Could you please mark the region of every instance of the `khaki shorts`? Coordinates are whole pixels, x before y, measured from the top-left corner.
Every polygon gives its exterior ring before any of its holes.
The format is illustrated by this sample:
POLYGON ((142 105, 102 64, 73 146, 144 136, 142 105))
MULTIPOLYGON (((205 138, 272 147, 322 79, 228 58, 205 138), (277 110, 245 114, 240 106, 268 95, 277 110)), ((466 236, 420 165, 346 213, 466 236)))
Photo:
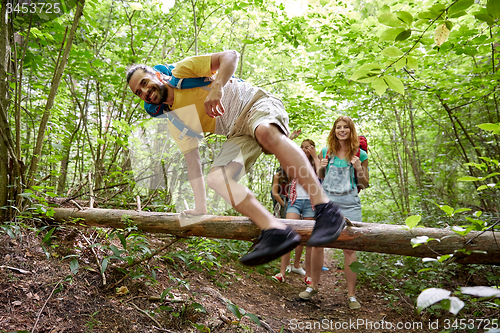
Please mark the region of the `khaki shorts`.
POLYGON ((255 138, 255 131, 258 126, 262 124, 274 124, 278 126, 283 133, 287 136, 289 135, 289 126, 288 128, 289 119, 282 102, 278 98, 267 95, 257 100, 247 112, 243 111, 236 121, 234 126, 213 163, 212 167, 223 167, 234 161, 244 167, 235 178, 237 181, 247 173, 264 150, 262 148, 255 138))

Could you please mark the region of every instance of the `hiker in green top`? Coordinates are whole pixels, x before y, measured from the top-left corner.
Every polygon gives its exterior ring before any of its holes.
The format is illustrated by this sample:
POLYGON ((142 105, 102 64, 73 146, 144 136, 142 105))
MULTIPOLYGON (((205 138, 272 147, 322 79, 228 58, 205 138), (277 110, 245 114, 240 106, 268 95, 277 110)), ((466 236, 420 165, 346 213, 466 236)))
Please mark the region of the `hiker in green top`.
MULTIPOLYGON (((188 89, 178 89, 166 84, 167 78, 150 67, 143 65, 135 65, 130 67, 127 73, 127 81, 132 91, 144 101, 150 104, 166 104, 168 112, 173 112, 178 119, 195 131, 221 134, 227 137, 207 177, 207 184, 243 215, 248 216, 262 231, 258 242, 252 251, 242 257, 239 262, 252 266, 263 264, 275 259, 289 252, 299 244, 301 237, 293 230, 277 220, 255 197, 247 188, 237 182, 242 175, 247 172, 263 151, 274 154, 290 177, 297 178, 298 182, 308 193, 315 207, 316 223, 308 243, 311 246, 320 246, 328 244, 336 240, 345 226, 345 219, 341 216, 338 206, 331 202, 323 190, 306 156, 296 144, 289 139, 288 116, 280 99, 246 82, 231 79, 237 66, 239 55, 236 51, 225 51, 207 55, 189 57, 177 63, 171 74, 177 78, 215 77, 207 89, 199 87, 188 89)), ((200 215, 207 213, 205 185, 201 164, 197 138, 185 135, 169 123, 169 131, 186 159, 189 179, 194 192, 195 208, 183 213, 200 215)))
MULTIPOLYGON (((357 185, 365 189, 369 184, 368 169, 368 156, 366 152, 359 148, 359 141, 355 126, 351 118, 344 116, 340 116, 335 121, 332 129, 328 137, 328 149, 324 149, 320 154, 321 159, 318 176, 324 179, 322 185, 330 199, 339 205, 343 215, 352 221, 362 221, 361 203, 358 194, 357 185)), ((311 257, 311 272, 312 284, 299 294, 300 298, 307 300, 318 293, 318 286, 324 258, 324 249, 320 247, 313 247, 311 257)), ((344 250, 345 261, 344 269, 348 290, 348 304, 351 309, 357 309, 361 306, 355 296, 357 274, 350 269, 349 265, 357 260, 355 251, 349 250, 344 250)))

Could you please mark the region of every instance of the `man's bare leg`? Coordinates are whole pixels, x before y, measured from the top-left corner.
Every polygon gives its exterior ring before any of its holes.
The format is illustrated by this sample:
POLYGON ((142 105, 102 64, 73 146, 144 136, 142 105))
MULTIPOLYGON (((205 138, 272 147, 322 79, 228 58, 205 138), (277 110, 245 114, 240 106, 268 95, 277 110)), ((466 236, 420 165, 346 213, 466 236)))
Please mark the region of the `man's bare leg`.
POLYGON ((329 198, 325 194, 313 168, 303 152, 294 142, 284 135, 276 125, 270 124, 263 124, 258 126, 255 132, 255 136, 264 149, 274 154, 280 163, 285 169, 286 173, 292 178, 296 178, 298 182, 306 191, 309 195, 313 205, 329 202, 329 198))
POLYGON ((207 178, 208 186, 213 189, 235 208, 240 213, 248 217, 262 230, 273 229, 286 229, 285 225, 277 220, 255 197, 249 189, 235 181, 234 178, 240 171, 243 165, 235 162, 231 162, 227 166, 214 168, 210 172, 207 178))
POLYGON ((208 185, 212 188, 236 209, 241 213, 249 217, 258 227, 262 229, 261 236, 258 243, 254 246, 253 250, 240 258, 240 262, 245 265, 254 266, 264 264, 278 258, 294 249, 300 243, 301 237, 295 232, 280 222, 259 203, 253 194, 245 187, 239 184, 234 180, 234 176, 238 174, 241 168, 240 164, 232 162, 227 165, 228 166, 213 168, 207 178, 208 185))
POLYGON ((312 202, 315 208, 315 225, 307 244, 309 246, 322 247, 336 240, 347 223, 340 212, 339 206, 331 202, 321 186, 314 170, 303 151, 281 132, 281 130, 275 124, 262 124, 257 127, 255 131, 255 137, 264 149, 274 154, 282 165, 289 176, 296 179, 309 195, 312 202))

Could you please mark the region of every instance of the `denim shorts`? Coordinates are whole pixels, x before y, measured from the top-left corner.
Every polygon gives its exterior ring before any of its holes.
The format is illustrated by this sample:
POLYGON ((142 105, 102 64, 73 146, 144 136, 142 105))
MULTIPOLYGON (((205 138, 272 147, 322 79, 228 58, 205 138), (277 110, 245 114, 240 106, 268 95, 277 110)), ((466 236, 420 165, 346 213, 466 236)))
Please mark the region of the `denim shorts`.
POLYGON ((272 96, 264 96, 257 100, 246 113, 242 113, 236 120, 219 153, 213 162, 211 167, 223 167, 234 161, 243 166, 240 172, 234 179, 238 180, 251 170, 250 169, 262 153, 266 153, 258 142, 255 136, 255 131, 259 125, 266 124, 273 124, 277 126, 284 135, 288 136, 290 131, 288 126, 289 120, 288 115, 281 100, 272 96))
POLYGON ((312 208, 310 199, 296 199, 292 207, 290 200, 288 203, 287 209, 286 213, 294 213, 302 216, 302 218, 307 218, 314 217, 314 212, 312 208))

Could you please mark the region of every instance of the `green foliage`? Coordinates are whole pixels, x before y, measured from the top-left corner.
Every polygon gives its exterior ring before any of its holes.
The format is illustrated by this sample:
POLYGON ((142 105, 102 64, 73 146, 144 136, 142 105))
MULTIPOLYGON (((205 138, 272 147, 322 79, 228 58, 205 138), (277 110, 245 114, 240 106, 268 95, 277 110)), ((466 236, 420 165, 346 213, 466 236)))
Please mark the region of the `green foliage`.
POLYGON ((259 326, 261 326, 261 323, 259 318, 254 314, 246 312, 245 310, 231 303, 227 303, 226 306, 233 314, 237 317, 238 321, 237 325, 240 326, 242 318, 247 317, 252 321, 259 326))
POLYGON ((87 326, 87 330, 86 332, 91 333, 95 332, 93 330, 95 325, 99 325, 100 323, 99 321, 94 318, 99 312, 98 310, 91 315, 89 315, 89 319, 85 324, 86 328, 87 326))
POLYGON ((410 230, 416 227, 421 220, 421 216, 415 215, 408 217, 405 222, 406 225, 410 230))
MULTIPOLYGON (((454 1, 447 4, 410 3, 388 4, 382 1, 339 9, 319 3, 311 4, 301 12, 293 12, 286 6, 267 1, 248 3, 241 1, 197 3, 194 8, 197 20, 192 25, 193 6, 179 1, 165 14, 156 3, 133 1, 123 6, 107 1, 87 1, 55 105, 51 112, 50 125, 40 162, 42 166, 35 179, 44 179, 39 185, 43 190, 24 189, 17 194, 26 202, 39 213, 45 213, 41 198, 56 194, 60 196, 82 183, 83 175, 92 172, 95 188, 105 188, 96 195, 101 198, 114 198, 123 203, 133 202, 138 194, 145 201, 163 211, 178 211, 185 200, 193 204, 182 161, 176 162, 177 149, 169 143, 162 158, 134 149, 135 132, 152 130, 145 127, 144 114, 136 98, 123 89, 125 67, 134 62, 160 63, 177 61, 186 56, 234 48, 243 53, 242 62, 237 75, 281 97, 289 113, 292 128, 302 128, 304 136, 313 137, 323 146, 332 121, 339 113, 352 115, 360 131, 369 131, 374 153, 370 155, 370 177, 380 188, 368 194, 379 196, 377 202, 385 204, 389 195, 394 203, 374 209, 375 215, 407 214, 423 207, 431 196, 438 202, 467 202, 478 205, 482 199, 469 191, 468 184, 454 186, 453 180, 469 177, 470 181, 481 178, 468 168, 454 168, 455 163, 489 163, 481 158, 495 159, 494 136, 484 141, 467 119, 475 119, 494 135, 499 119, 495 113, 495 69, 489 60, 497 15, 497 4, 492 0, 476 4, 471 0, 454 1), (150 168, 140 165, 137 160, 162 161, 168 184, 157 186, 150 179, 152 172, 162 174, 161 166, 150 168), (449 33, 436 48, 436 28, 447 29, 449 33), (482 156, 470 155, 470 151, 483 152, 482 156), (482 22, 488 22, 493 30, 489 31, 482 22), (397 116, 386 110, 398 110, 397 116), (443 103, 452 111, 449 116, 443 103)), ((19 15, 14 25, 21 36, 29 37, 26 52, 20 47, 17 54, 18 68, 23 68, 23 83, 12 75, 11 88, 21 87, 13 97, 28 98, 29 102, 21 105, 28 112, 22 113, 21 140, 22 160, 30 160, 35 130, 41 117, 55 66, 57 50, 61 47, 67 26, 71 24, 76 1, 65 2, 61 15, 47 18, 36 16, 28 35, 29 16, 19 15)), ((247 183, 262 202, 269 202, 267 180, 275 160, 261 159, 267 165, 254 173, 247 183)), ((211 138, 201 145, 205 173, 222 140, 211 138)), ((499 175, 490 169, 486 174, 488 183, 475 186, 493 198, 498 192, 499 175)), ((236 214, 209 190, 210 210, 219 214, 236 214)), ((3 208, 10 211, 20 210, 14 199, 3 208)), ((488 211, 495 206, 493 199, 488 199, 488 211)), ((75 195, 88 196, 84 187, 75 195)))
MULTIPOLYGON (((2 223, 0 230, 13 239, 20 239, 24 228, 41 216, 53 216, 50 201, 57 196, 89 200, 88 176, 91 172, 95 199, 105 207, 129 206, 139 195, 146 210, 173 212, 182 210, 185 199, 190 207, 195 204, 186 174, 186 167, 168 133, 147 120, 138 99, 128 91, 124 79, 126 67, 133 63, 171 63, 192 55, 235 49, 242 54, 236 75, 281 97, 289 115, 291 129, 303 129, 297 142, 309 136, 323 147, 334 119, 341 114, 353 117, 359 133, 367 136, 370 143, 370 188, 360 193, 365 221, 400 224, 411 230, 420 227, 451 227, 460 238, 472 231, 499 230, 494 215, 500 208, 500 179, 498 137, 500 130, 498 107, 498 58, 495 39, 499 31, 500 8, 497 0, 432 2, 354 1, 348 6, 312 1, 302 12, 292 13, 285 4, 272 1, 216 1, 192 3, 179 1, 165 13, 157 3, 139 0, 126 3, 87 0, 50 117, 37 172, 23 181, 10 165, 2 164, 1 193, 0 211, 15 219, 2 223)), ((37 12, 28 31, 30 15, 13 15, 11 40, 19 41, 9 54, 14 70, 8 73, 8 121, 0 124, 12 134, 13 150, 21 153, 14 159, 29 167, 61 48, 73 19, 76 0, 60 2, 63 12, 56 16, 37 12)), ((363 266, 353 264, 362 280, 370 283, 395 305, 404 297, 414 298, 427 286, 443 287, 454 280, 459 269, 488 277, 492 284, 499 282, 490 271, 477 268, 458 268, 451 262, 455 253, 446 253, 422 260, 371 254, 358 254, 363 266)), ((186 241, 186 247, 163 256, 176 268, 179 264, 193 270, 209 272, 220 286, 227 286, 232 277, 222 269, 224 261, 237 259, 249 246, 244 242, 198 238, 186 241)), ((107 233, 98 229, 100 242, 93 245, 104 256, 99 264, 101 273, 108 273, 110 267, 127 265, 150 255, 153 249, 147 237, 136 230, 132 221, 124 216, 128 228, 107 233)), ((258 200, 270 208, 270 177, 278 162, 272 157, 262 156, 241 183, 251 188, 258 200)), ((205 175, 224 140, 215 134, 200 143, 200 154, 205 175)), ((209 212, 219 215, 239 215, 210 189, 207 193, 209 212)), ((36 228, 43 237, 42 248, 48 257, 56 247, 54 226, 36 228)), ((155 268, 141 264, 121 271, 134 277, 155 280, 155 268)), ((430 246, 439 240, 424 236, 412 238, 412 246, 430 246)), ((67 257, 73 275, 80 269, 77 257, 67 257)), ((172 280, 179 287, 189 287, 188 281, 172 274, 172 280)), ((255 270, 265 275, 268 265, 255 270)))
POLYGON ((220 253, 221 244, 219 240, 200 237, 186 240, 187 245, 187 249, 168 254, 162 257, 163 258, 168 259, 175 263, 174 258, 178 258, 185 264, 188 269, 200 271, 204 270, 213 271, 221 267, 222 266, 217 257, 220 253))
POLYGON ((22 229, 21 228, 18 224, 14 223, 8 223, 6 224, 1 226, 0 229, 1 227, 0 231, 5 232, 11 239, 15 239, 22 236, 22 232, 21 234, 22 229))
MULTIPOLYGON (((417 309, 418 313, 427 308, 435 303, 440 302, 440 307, 445 310, 446 310, 455 315, 464 307, 465 303, 457 297, 451 296, 451 292, 447 290, 435 288, 424 289, 417 299, 417 309)), ((490 300, 496 298, 500 298, 500 291, 495 288, 480 286, 475 287, 461 287, 459 292, 454 293, 458 296, 466 294, 481 297, 483 301, 486 300, 490 300)), ((493 321, 498 327, 498 321, 497 319, 493 321)))

